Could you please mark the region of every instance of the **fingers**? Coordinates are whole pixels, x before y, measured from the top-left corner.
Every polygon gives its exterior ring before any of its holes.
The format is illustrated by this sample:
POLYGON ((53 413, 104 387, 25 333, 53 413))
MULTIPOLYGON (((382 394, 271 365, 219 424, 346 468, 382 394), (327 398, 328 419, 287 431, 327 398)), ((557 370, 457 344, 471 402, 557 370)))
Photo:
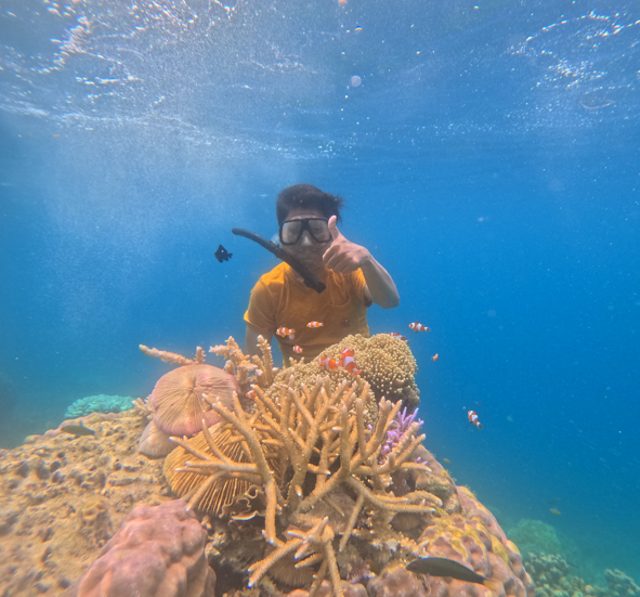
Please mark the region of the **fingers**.
POLYGON ((341 234, 337 228, 337 217, 334 215, 329 218, 328 225, 329 230, 332 240, 335 240, 341 236, 341 234))

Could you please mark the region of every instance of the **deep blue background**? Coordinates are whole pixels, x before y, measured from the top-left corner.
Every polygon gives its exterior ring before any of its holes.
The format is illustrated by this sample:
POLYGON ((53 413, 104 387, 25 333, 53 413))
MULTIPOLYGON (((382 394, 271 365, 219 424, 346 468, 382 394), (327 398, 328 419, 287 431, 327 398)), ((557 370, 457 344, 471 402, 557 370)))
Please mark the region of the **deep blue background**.
POLYGON ((640 580, 638 558, 640 471, 640 226, 638 92, 640 10, 621 2, 355 2, 250 2, 230 5, 154 2, 141 7, 121 2, 57 5, 11 1, 0 16, 2 45, 0 84, 0 372, 16 389, 0 430, 0 445, 7 447, 59 423, 69 403, 96 392, 145 396, 167 367, 139 353, 138 343, 187 354, 245 333, 242 317, 254 280, 277 262, 264 249, 229 232, 236 225, 270 237, 276 230, 273 202, 279 189, 304 181, 347 197, 342 233, 368 248, 394 277, 402 302, 394 311, 370 310, 371 331, 408 333, 418 363, 427 448, 449 461, 458 483, 469 485, 508 527, 522 517, 546 521, 579 545, 582 567, 617 567, 640 580), (430 334, 414 335, 406 326, 416 319, 433 328, 430 334), (235 256, 221 265, 212 255, 220 242, 235 256), (467 409, 476 409, 485 428, 478 432, 465 418, 467 409), (350 87, 351 76, 361 76, 362 86, 350 87))

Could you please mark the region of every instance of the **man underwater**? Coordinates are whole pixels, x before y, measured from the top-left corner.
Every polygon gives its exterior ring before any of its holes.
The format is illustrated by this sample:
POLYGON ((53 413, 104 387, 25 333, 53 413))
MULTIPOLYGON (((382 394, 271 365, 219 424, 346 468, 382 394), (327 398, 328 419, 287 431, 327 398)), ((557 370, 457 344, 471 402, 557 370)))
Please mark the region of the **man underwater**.
POLYGON ((275 333, 285 363, 289 364, 289 357, 305 357, 305 362, 310 362, 326 348, 350 334, 359 334, 368 337, 367 309, 373 302, 386 309, 398 307, 399 295, 391 276, 373 257, 367 249, 346 239, 337 229, 344 198, 324 192, 310 184, 298 184, 282 190, 276 199, 276 213, 279 225, 279 240, 284 251, 301 263, 327 286, 321 294, 303 284, 303 277, 285 262, 281 263, 258 280, 251 293, 249 305, 244 317, 246 324, 245 351, 249 354, 258 354, 257 338, 260 334, 269 342, 275 333))

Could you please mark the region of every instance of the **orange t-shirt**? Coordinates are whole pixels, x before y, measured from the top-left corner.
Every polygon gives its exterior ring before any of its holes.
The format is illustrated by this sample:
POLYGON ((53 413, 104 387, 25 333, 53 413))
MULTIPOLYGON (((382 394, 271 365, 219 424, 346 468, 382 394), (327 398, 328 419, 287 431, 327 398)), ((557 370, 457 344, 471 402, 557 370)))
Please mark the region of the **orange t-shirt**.
POLYGON ((243 318, 251 328, 260 333, 273 335, 280 326, 296 330, 294 338, 276 336, 285 364, 289 364, 289 357, 299 358, 305 356, 305 362, 309 362, 316 357, 327 347, 342 340, 346 335, 355 334, 369 336, 366 314, 367 307, 372 303, 364 295, 366 283, 363 273, 360 269, 348 275, 338 274, 329 269, 325 271, 321 280, 327 287, 321 294, 307 287, 298 279, 288 264, 282 263, 261 277, 252 290, 248 308, 243 318), (323 322, 323 327, 310 328, 306 325, 312 321, 323 322), (293 350, 294 345, 302 346, 303 352, 297 355, 293 350))

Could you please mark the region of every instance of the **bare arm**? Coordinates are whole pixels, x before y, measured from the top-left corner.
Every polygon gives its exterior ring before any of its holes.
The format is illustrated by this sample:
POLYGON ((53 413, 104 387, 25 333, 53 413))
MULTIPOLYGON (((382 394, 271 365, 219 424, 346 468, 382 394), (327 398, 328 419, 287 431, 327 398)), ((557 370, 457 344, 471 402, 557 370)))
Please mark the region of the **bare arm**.
POLYGON ((252 356, 255 355, 261 355, 260 350, 257 345, 258 341, 258 336, 261 335, 270 343, 272 338, 272 334, 265 332, 256 331, 255 329, 246 324, 245 343, 245 354, 252 356))
POLYGON ((393 280, 384 267, 380 264, 369 254, 369 260, 365 261, 361 266, 367 285, 365 289, 365 295, 378 305, 385 309, 396 308, 399 304, 400 298, 397 289, 393 280))
POLYGON ((399 295, 393 280, 385 268, 376 261, 367 249, 348 240, 336 228, 336 217, 332 216, 329 221, 329 228, 332 238, 332 242, 323 257, 326 266, 337 273, 348 274, 361 268, 367 284, 365 291, 365 295, 378 305, 386 309, 393 308, 399 305, 399 295))

